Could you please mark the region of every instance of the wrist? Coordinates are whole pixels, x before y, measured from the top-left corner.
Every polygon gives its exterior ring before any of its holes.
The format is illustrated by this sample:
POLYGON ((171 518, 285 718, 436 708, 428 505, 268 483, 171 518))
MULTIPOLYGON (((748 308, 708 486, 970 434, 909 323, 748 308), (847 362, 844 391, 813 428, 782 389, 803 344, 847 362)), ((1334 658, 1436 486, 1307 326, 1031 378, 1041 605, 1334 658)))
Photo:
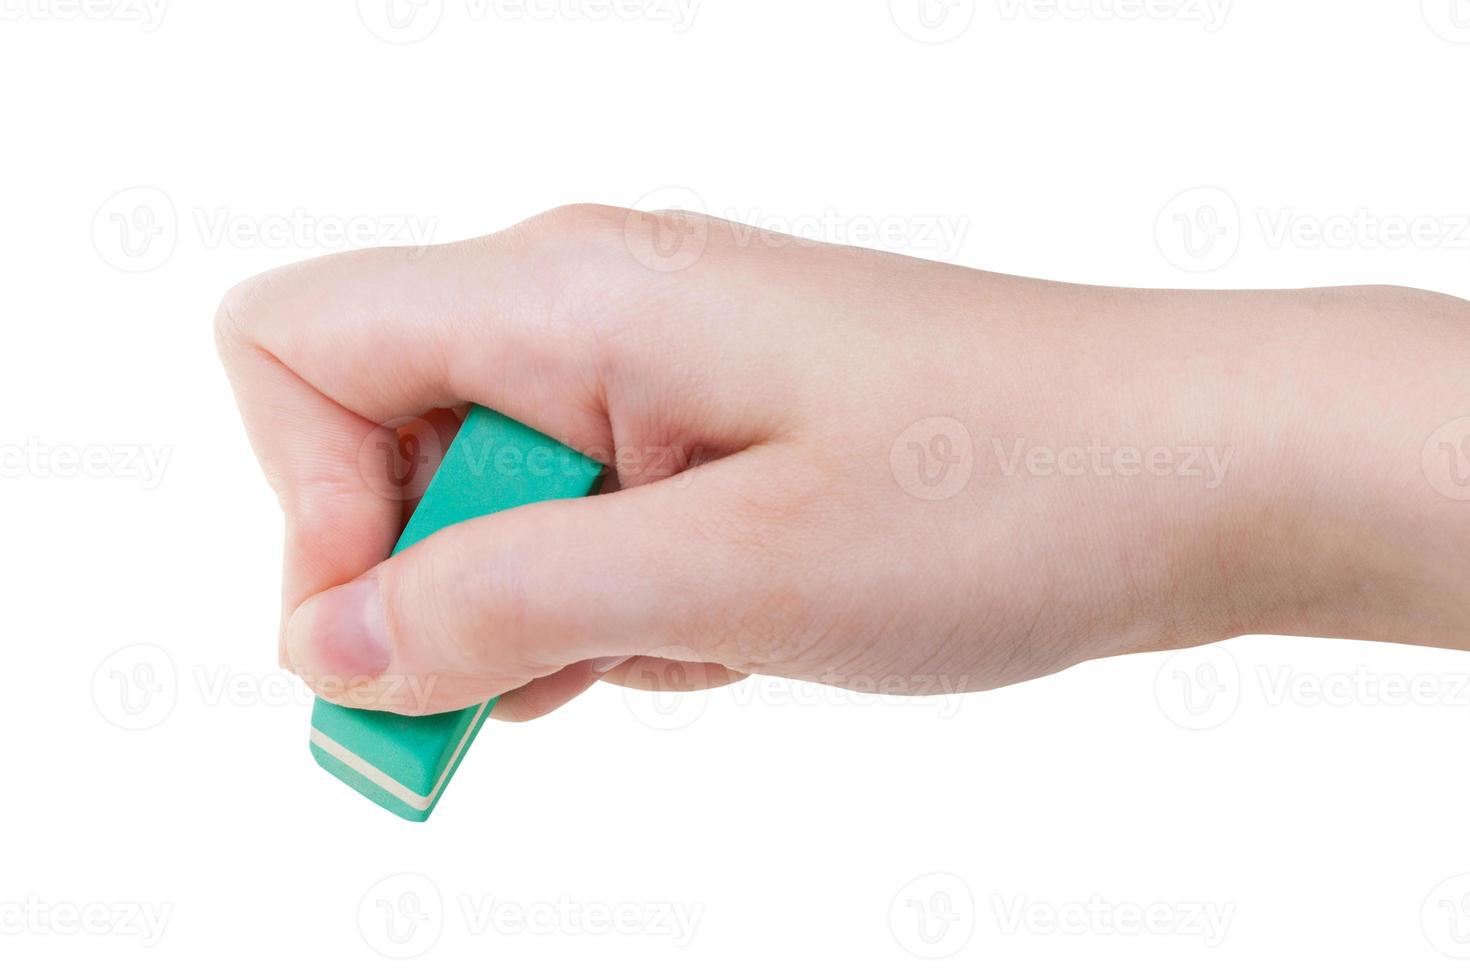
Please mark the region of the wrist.
POLYGON ((1253 432, 1238 449, 1233 522, 1227 525, 1225 546, 1237 568, 1227 632, 1344 637, 1470 649, 1470 420, 1470 302, 1402 289, 1343 289, 1274 294, 1250 301, 1271 336, 1262 335, 1239 394, 1255 400, 1253 432))

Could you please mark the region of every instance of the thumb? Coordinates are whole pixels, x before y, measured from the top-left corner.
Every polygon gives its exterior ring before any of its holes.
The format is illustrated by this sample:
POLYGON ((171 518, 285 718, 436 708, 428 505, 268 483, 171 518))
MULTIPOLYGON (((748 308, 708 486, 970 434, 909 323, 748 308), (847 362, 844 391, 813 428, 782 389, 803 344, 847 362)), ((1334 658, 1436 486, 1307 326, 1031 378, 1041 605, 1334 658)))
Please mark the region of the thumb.
POLYGON ((349 706, 416 715, 448 711, 479 703, 587 661, 595 661, 579 688, 595 679, 596 667, 613 659, 678 648, 717 662, 716 651, 701 648, 713 622, 727 622, 740 597, 771 577, 751 556, 760 554, 758 529, 742 526, 738 534, 729 533, 729 514, 774 489, 748 457, 767 447, 757 447, 654 483, 585 499, 545 501, 448 527, 376 566, 362 577, 314 596, 299 607, 287 626, 287 652, 292 667, 322 698, 349 706))

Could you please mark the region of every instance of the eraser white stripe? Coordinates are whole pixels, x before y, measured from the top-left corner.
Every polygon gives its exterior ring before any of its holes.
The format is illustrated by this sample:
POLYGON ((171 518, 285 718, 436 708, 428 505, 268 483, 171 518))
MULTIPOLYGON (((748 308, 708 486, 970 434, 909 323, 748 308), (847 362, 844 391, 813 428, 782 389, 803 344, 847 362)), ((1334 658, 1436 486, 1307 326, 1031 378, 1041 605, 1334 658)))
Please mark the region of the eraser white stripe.
POLYGON ((310 735, 310 741, 347 766, 415 810, 427 810, 441 792, 450 773, 467 746, 473 732, 488 708, 488 702, 480 705, 428 796, 417 794, 313 726, 310 735))
POLYGON ((426 810, 432 802, 432 798, 418 795, 317 729, 313 727, 310 733, 310 741, 344 764, 414 809, 426 810))

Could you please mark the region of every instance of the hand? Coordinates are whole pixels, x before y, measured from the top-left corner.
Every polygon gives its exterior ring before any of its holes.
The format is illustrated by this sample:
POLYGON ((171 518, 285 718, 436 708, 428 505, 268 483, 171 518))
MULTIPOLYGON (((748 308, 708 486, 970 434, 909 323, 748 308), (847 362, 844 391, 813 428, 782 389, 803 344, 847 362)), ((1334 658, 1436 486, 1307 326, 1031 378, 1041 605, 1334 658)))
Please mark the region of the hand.
POLYGON ((1307 633, 1470 647, 1470 504, 1435 489, 1426 439, 1470 408, 1470 304, 1396 288, 1234 293, 1123 291, 1013 278, 875 252, 821 245, 701 217, 579 206, 557 210, 495 235, 422 251, 382 249, 336 255, 268 273, 231 290, 217 315, 217 338, 254 447, 286 513, 282 659, 331 700, 410 713, 450 710, 503 694, 495 716, 523 720, 563 704, 599 678, 659 688, 727 683, 751 671, 898 694, 978 690, 1035 677, 1099 656, 1202 644, 1245 632, 1307 633), (358 457, 380 421, 417 417, 446 436, 468 401, 497 409, 592 457, 616 462, 608 492, 588 499, 539 503, 452 527, 384 562, 404 519, 403 505, 365 480, 358 457))

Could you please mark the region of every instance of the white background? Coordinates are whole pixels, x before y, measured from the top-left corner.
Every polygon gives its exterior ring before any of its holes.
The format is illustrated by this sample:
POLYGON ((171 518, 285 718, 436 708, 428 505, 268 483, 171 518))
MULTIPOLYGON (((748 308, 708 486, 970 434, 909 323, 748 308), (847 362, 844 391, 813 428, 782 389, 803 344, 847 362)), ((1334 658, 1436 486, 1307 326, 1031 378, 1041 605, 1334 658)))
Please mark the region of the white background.
POLYGON ((621 0, 618 8, 431 0, 395 29, 383 3, 169 3, 0 0, 0 445, 6 674, 0 685, 0 972, 13 976, 254 976, 324 969, 346 976, 470 975, 1035 977, 1462 976, 1470 941, 1469 787, 1470 663, 1460 655, 1372 644, 1251 637, 1194 654, 1127 657, 995 693, 904 704, 763 680, 674 702, 605 686, 539 723, 488 726, 429 824, 409 825, 369 805, 315 767, 307 752, 308 696, 274 667, 279 514, 250 454, 214 352, 209 322, 221 291, 255 271, 350 244, 443 242, 496 229, 562 202, 683 204, 749 222, 1008 272, 1125 285, 1239 287, 1388 281, 1469 295, 1470 2, 1442 0, 1152 0, 1140 16, 1127 0, 952 0, 919 19, 917 1, 621 0), (1392 229, 1420 218, 1411 243, 1392 229))

